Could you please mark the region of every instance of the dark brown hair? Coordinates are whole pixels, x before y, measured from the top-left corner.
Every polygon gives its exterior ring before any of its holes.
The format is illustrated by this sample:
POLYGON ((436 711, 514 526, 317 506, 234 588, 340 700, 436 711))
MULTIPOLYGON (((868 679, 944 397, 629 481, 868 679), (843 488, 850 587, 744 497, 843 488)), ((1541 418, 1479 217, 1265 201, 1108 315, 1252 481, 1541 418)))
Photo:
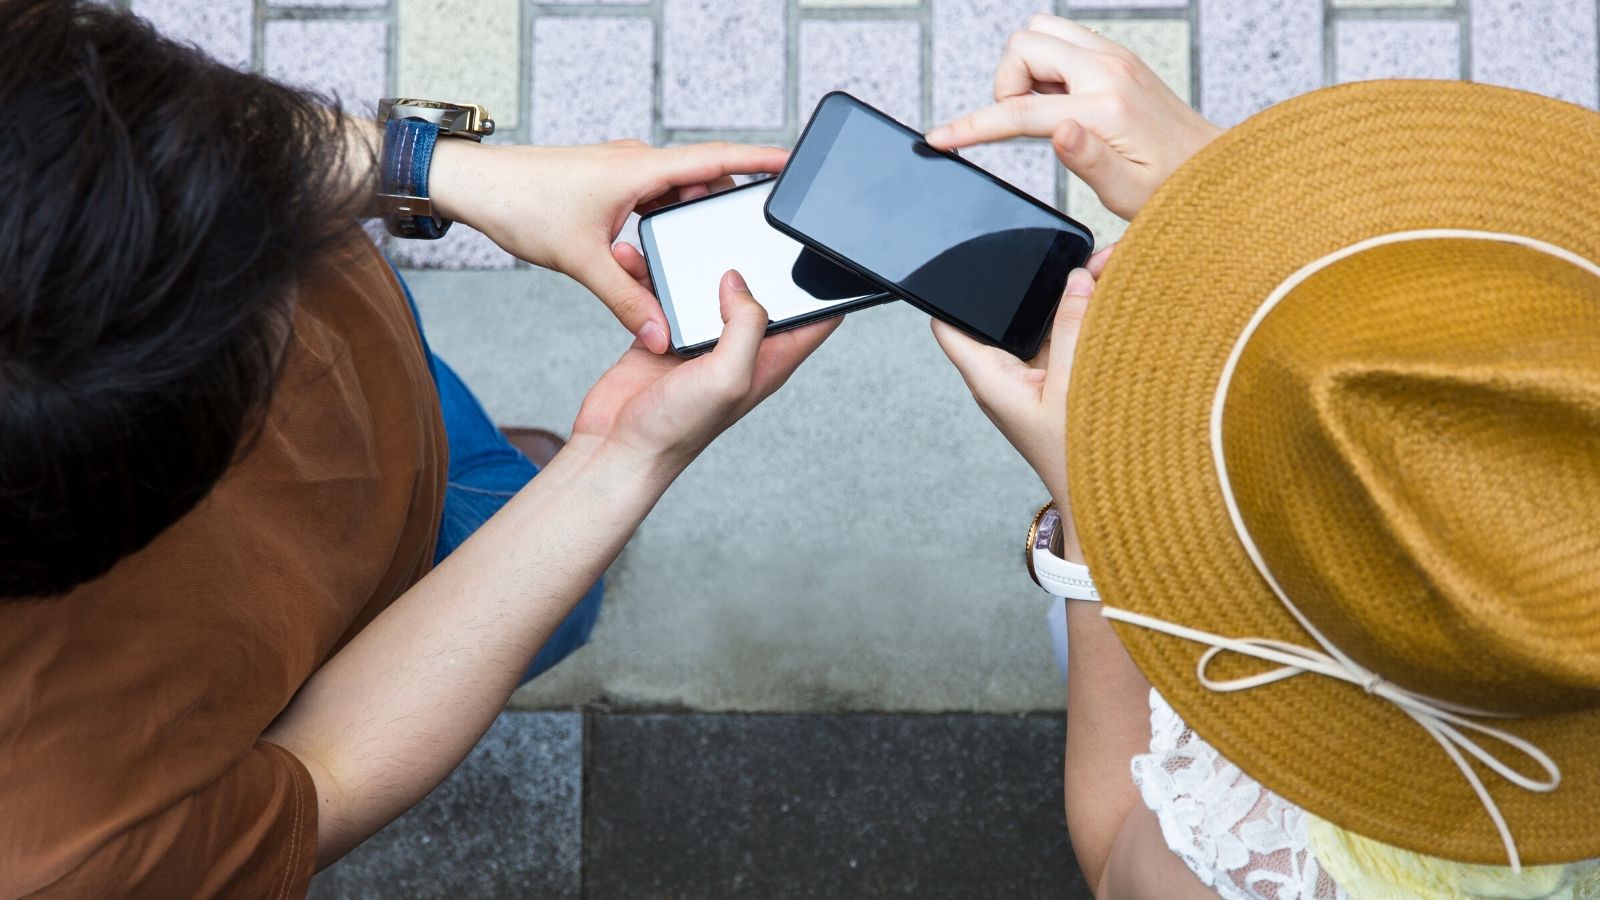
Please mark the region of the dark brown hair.
POLYGON ((10 124, 0 132, 0 535, 0 598, 54 596, 102 574, 192 509, 246 446, 271 393, 286 330, 292 283, 350 232, 355 197, 327 107, 317 98, 209 59, 196 49, 165 39, 140 18, 99 4, 72 0, 0 0, 0 104, 10 124))

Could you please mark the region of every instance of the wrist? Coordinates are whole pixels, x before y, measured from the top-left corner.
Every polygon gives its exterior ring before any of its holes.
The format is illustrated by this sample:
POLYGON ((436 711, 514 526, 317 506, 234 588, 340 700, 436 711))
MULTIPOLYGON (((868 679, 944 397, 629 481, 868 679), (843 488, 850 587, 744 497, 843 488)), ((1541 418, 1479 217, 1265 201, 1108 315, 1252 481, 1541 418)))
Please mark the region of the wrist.
POLYGON ((687 464, 661 454, 640 450, 629 445, 603 436, 579 433, 570 439, 562 454, 572 453, 574 458, 601 483, 630 492, 640 491, 660 496, 682 472, 687 464))
POLYGON ((1062 549, 1061 558, 1071 563, 1086 564, 1071 509, 1070 500, 1064 478, 1054 483, 1046 483, 1054 506, 1060 515, 1059 531, 1062 549))
POLYGON ((482 193, 483 168, 490 160, 488 156, 500 148, 462 139, 442 138, 435 143, 429 178, 429 191, 434 210, 443 218, 460 222, 481 231, 480 216, 471 200, 482 193))

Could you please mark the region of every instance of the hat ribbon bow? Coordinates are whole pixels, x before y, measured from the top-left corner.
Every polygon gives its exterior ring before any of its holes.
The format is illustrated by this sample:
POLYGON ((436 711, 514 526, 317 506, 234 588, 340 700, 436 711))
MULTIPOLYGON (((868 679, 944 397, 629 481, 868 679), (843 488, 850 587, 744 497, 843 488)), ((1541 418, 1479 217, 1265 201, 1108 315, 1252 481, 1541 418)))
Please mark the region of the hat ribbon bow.
POLYGON ((1561 776, 1556 762, 1534 743, 1509 732, 1473 720, 1463 715, 1491 716, 1495 714, 1460 707, 1404 689, 1359 666, 1328 653, 1295 644, 1264 638, 1230 638, 1106 605, 1102 612, 1107 618, 1208 645, 1196 665, 1197 678, 1206 689, 1221 693, 1245 691, 1311 672, 1355 685, 1397 707, 1433 737, 1465 777, 1493 822, 1505 847, 1511 869, 1521 872, 1520 856, 1504 817, 1466 755, 1470 755, 1511 784, 1536 793, 1547 793, 1558 788, 1561 776), (1222 681, 1211 677, 1207 670, 1211 663, 1226 651, 1279 664, 1276 668, 1257 674, 1222 681), (1473 734, 1496 741, 1516 751, 1543 770, 1543 778, 1532 778, 1516 770, 1488 749, 1473 734))

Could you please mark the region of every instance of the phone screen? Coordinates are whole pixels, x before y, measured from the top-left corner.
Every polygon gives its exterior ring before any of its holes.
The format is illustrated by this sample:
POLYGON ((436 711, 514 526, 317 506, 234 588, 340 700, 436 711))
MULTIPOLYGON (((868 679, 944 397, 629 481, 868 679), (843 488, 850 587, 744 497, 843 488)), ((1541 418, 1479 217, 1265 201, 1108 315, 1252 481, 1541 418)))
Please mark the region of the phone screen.
POLYGON ((728 190, 651 214, 641 222, 640 236, 654 286, 668 318, 673 348, 682 355, 707 350, 722 334, 719 294, 720 280, 729 269, 738 270, 773 322, 768 333, 891 299, 870 281, 834 263, 771 227, 761 212, 773 185, 769 180, 728 190))
POLYGON ((928 311, 978 337, 1025 357, 1035 353, 1046 332, 1070 270, 1085 263, 1094 241, 1086 228, 975 166, 929 147, 917 132, 845 94, 834 93, 823 99, 766 207, 771 222, 857 268, 928 311))

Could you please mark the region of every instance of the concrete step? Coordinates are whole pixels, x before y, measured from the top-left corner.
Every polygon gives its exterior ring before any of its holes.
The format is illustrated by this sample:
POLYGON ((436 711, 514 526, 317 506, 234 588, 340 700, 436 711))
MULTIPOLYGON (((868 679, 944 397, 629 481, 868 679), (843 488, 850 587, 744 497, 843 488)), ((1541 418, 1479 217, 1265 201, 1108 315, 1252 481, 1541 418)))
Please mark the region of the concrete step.
POLYGON ((594 710, 582 713, 505 713, 462 767, 421 804, 313 882, 313 898, 709 898, 1054 898, 1090 896, 1067 842, 1062 802, 1063 723, 1059 715, 893 715, 620 714, 594 710))

